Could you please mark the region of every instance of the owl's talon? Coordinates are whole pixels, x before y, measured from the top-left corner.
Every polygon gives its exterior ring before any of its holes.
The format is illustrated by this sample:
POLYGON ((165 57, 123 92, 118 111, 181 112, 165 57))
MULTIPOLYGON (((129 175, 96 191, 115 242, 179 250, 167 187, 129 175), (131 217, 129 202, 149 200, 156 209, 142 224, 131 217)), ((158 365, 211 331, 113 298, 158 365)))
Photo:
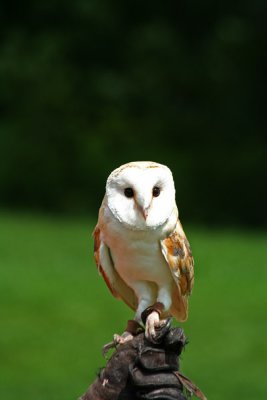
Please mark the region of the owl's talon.
POLYGON ((124 332, 122 335, 114 334, 112 343, 110 342, 103 346, 102 350, 102 354, 105 358, 110 349, 115 349, 120 345, 124 344, 129 341, 133 339, 133 335, 132 334, 128 332, 124 332))
POLYGON ((117 345, 125 344, 127 342, 133 339, 133 335, 132 334, 128 332, 124 332, 122 335, 114 334, 114 341, 116 344, 117 345))
POLYGON ((162 320, 159 319, 159 315, 155 310, 148 315, 146 322, 146 328, 145 335, 147 339, 151 342, 155 344, 158 344, 169 330, 171 326, 172 320, 172 318, 170 318, 162 320))
POLYGON ((156 336, 155 341, 156 343, 160 343, 165 335, 169 332, 172 324, 172 320, 174 320, 170 317, 165 320, 161 320, 159 324, 156 328, 156 336))
POLYGON ((106 357, 106 356, 109 350, 112 349, 116 348, 116 345, 114 341, 110 342, 106 344, 102 347, 102 353, 103 357, 107 358, 106 357))
POLYGON ((153 311, 147 316, 146 321, 145 335, 147 339, 154 343, 155 341, 156 333, 155 328, 160 325, 159 313, 157 311, 153 311))

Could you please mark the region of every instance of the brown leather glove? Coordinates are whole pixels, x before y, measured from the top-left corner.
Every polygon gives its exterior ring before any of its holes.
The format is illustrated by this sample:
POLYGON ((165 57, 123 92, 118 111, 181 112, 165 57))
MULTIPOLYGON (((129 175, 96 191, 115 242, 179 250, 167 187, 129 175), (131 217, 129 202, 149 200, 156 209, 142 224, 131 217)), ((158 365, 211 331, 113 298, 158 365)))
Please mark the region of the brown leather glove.
POLYGON ((157 346, 144 341, 144 346, 140 347, 138 354, 135 360, 130 366, 129 370, 130 378, 135 390, 136 399, 149 400, 161 400, 165 399, 172 400, 185 400, 186 398, 183 394, 183 386, 177 377, 174 373, 179 367, 179 355, 185 343, 185 338, 182 330, 178 328, 179 329, 174 329, 167 334, 161 344, 157 346))
POLYGON ((181 328, 170 328, 170 320, 167 325, 157 331, 157 344, 151 343, 145 338, 144 333, 140 333, 130 341, 120 346, 111 357, 106 366, 100 373, 98 377, 88 390, 81 398, 81 400, 187 400, 184 391, 186 390, 204 400, 205 396, 200 391, 190 380, 179 373, 179 356, 186 342, 185 334, 181 328))

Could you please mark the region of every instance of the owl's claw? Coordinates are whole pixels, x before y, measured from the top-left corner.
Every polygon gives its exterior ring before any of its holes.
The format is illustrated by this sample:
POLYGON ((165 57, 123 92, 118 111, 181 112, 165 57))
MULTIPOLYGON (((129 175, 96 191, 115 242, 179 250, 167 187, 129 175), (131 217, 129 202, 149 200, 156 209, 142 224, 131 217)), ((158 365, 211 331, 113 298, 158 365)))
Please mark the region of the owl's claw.
POLYGON ((172 317, 170 317, 165 320, 160 320, 160 322, 158 326, 157 325, 155 329, 156 333, 156 337, 154 338, 154 342, 155 344, 159 344, 167 333, 168 331, 169 333, 172 323, 172 317))
POLYGON ((106 357, 106 356, 109 350, 115 348, 116 346, 115 342, 113 341, 111 342, 110 342, 106 344, 102 347, 102 353, 103 357, 107 358, 106 357))
POLYGON ((133 339, 133 335, 132 334, 128 332, 124 332, 122 335, 114 334, 114 340, 118 346, 119 345, 124 344, 129 341, 133 339))
POLYGON ((148 340, 155 344, 158 344, 169 329, 170 329, 172 321, 172 317, 164 320, 160 320, 158 312, 154 311, 148 315, 146 322, 146 326, 145 335, 148 340))
POLYGON ((133 335, 127 331, 122 334, 123 335, 114 334, 112 343, 110 342, 103 346, 102 350, 102 354, 105 358, 106 356, 106 355, 110 349, 116 348, 120 345, 121 345, 133 339, 133 335))
POLYGON ((155 341, 156 336, 156 332, 155 328, 160 326, 161 322, 159 318, 159 313, 156 311, 152 311, 147 317, 146 321, 145 334, 146 338, 149 340, 154 343, 155 341))

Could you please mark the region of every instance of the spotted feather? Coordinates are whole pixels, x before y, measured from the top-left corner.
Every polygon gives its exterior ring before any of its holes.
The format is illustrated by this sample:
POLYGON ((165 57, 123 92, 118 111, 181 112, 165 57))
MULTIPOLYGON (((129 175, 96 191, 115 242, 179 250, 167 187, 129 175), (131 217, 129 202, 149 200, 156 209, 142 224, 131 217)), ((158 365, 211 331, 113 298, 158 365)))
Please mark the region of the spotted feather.
POLYGON ((161 250, 170 269, 176 285, 173 292, 173 296, 172 311, 179 321, 187 320, 188 307, 187 298, 192 292, 194 281, 194 261, 189 243, 186 237, 179 219, 178 220, 175 229, 169 236, 161 241, 161 250))

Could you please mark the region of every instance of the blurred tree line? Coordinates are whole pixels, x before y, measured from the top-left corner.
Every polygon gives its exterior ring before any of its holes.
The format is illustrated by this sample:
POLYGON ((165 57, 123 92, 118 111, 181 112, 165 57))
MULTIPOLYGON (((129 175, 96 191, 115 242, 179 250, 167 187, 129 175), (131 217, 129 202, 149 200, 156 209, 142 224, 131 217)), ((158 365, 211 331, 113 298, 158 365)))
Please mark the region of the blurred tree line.
POLYGON ((177 197, 183 219, 205 223, 220 222, 266 225, 265 205, 266 165, 265 99, 266 95, 266 2, 262 0, 216 2, 209 0, 173 1, 71 0, 36 1, 16 1, 1 2, 0 79, 0 204, 4 206, 66 212, 87 212, 98 207, 104 192, 105 181, 111 170, 125 162, 136 160, 152 160, 167 164, 174 172, 177 190, 177 197))

